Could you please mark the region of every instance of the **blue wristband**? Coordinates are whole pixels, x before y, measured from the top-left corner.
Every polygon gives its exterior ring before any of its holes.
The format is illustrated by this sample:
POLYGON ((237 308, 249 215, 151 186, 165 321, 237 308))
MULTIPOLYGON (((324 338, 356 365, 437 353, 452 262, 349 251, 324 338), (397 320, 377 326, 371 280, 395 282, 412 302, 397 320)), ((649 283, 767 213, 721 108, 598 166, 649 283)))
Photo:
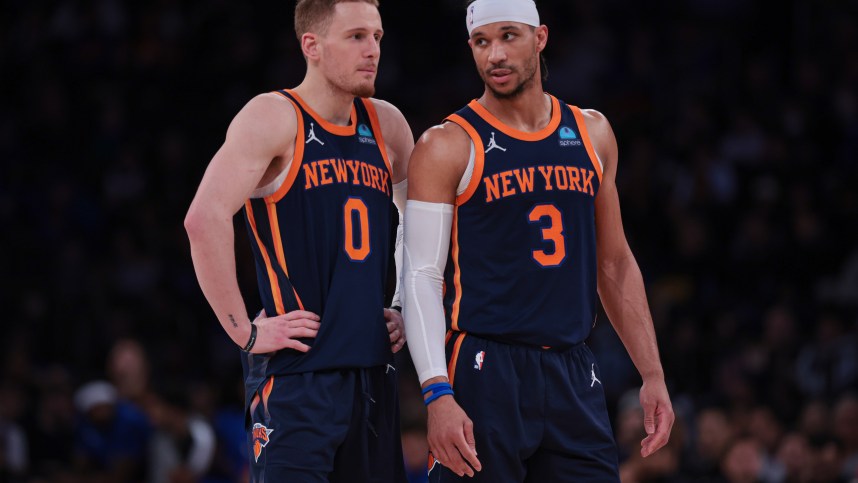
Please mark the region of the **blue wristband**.
POLYGON ((422 395, 425 396, 429 392, 436 392, 441 389, 444 388, 452 390, 452 386, 447 382, 440 382, 438 383, 432 384, 428 386, 422 390, 422 395))
POLYGON ((444 395, 453 395, 454 393, 452 389, 442 389, 435 392, 431 396, 424 400, 424 404, 427 406, 432 402, 444 395))
POLYGON ((422 390, 422 394, 424 397, 431 392, 432 394, 424 399, 424 404, 428 406, 432 402, 442 396, 447 395, 453 395, 454 393, 451 385, 447 382, 439 382, 426 387, 422 390))

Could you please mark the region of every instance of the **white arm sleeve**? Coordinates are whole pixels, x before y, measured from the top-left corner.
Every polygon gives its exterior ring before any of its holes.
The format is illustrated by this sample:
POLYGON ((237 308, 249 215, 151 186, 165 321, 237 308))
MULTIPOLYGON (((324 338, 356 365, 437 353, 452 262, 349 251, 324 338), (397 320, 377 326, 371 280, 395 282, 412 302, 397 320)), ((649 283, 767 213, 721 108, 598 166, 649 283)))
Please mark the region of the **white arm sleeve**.
POLYGON ((404 236, 403 223, 403 215, 406 202, 407 192, 407 178, 397 183, 393 184, 393 190, 392 192, 394 204, 399 212, 399 222, 395 239, 394 256, 396 275, 396 288, 391 302, 391 306, 402 307, 401 294, 403 267, 403 240, 404 236))
POLYGON ((403 314, 409 349, 420 383, 437 376, 447 376, 444 348, 444 342, 446 326, 442 301, 443 274, 449 249, 453 215, 453 206, 448 204, 423 202, 409 199, 406 204, 404 233, 404 272, 403 277, 404 295, 403 314))

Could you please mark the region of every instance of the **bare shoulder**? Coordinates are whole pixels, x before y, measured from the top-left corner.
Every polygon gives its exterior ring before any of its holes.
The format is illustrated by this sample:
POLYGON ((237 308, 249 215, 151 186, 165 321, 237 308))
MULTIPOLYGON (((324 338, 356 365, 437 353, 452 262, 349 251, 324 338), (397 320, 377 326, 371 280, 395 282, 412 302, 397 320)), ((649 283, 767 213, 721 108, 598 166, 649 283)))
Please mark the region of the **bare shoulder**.
POLYGON ((423 133, 417 142, 415 148, 415 156, 418 150, 421 156, 430 159, 434 162, 454 161, 462 159, 467 162, 470 150, 470 145, 471 141, 469 136, 461 126, 451 122, 447 122, 432 127, 423 133))
POLYGON ((297 126, 297 115, 293 106, 287 99, 275 93, 264 93, 254 97, 240 110, 231 123, 227 135, 228 140, 231 136, 238 136, 242 138, 248 138, 252 141, 261 141, 267 144, 272 143, 278 144, 294 142, 297 126))
POLYGON ((587 132, 595 150, 603 164, 605 169, 609 174, 613 173, 617 160, 617 142, 612 127, 606 116, 602 113, 593 109, 580 109, 586 125, 587 132))
POLYGON ((606 116, 598 110, 592 109, 581 109, 581 112, 584 118, 588 132, 595 143, 595 139, 609 134, 614 135, 610 124, 606 116))
POLYGON ((408 198, 429 202, 454 203, 458 185, 467 167, 470 150, 470 138, 463 128, 450 122, 429 128, 419 139, 410 160, 408 174, 409 181, 408 198))
POLYGON ((244 106, 238 115, 247 114, 242 117, 251 117, 265 122, 272 121, 286 121, 296 125, 298 118, 294 108, 289 100, 275 92, 267 92, 258 95, 249 101, 244 106))

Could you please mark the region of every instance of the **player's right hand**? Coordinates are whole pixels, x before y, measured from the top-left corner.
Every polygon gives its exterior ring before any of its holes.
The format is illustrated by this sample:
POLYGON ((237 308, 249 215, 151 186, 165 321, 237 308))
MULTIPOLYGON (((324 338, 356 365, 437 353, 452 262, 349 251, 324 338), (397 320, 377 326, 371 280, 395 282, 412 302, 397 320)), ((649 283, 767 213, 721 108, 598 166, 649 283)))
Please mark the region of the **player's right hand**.
POLYGON ((299 341, 300 338, 315 338, 320 327, 320 317, 312 312, 297 310, 269 318, 263 309, 253 322, 257 327, 257 340, 251 351, 253 353, 266 353, 288 348, 304 352, 310 351, 310 346, 299 341))
POLYGON ((427 424, 429 449, 436 460, 459 476, 474 477, 474 470, 481 471, 481 464, 477 458, 472 422, 451 395, 444 395, 428 405, 428 420, 427 424))

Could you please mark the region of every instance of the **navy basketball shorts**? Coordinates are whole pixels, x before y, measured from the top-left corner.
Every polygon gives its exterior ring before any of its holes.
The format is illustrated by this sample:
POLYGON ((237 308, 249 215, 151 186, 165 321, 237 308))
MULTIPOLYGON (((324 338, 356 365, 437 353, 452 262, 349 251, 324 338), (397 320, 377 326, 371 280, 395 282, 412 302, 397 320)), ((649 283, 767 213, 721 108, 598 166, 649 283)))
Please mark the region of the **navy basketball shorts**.
POLYGON ((389 365, 370 368, 314 372, 270 377, 258 390, 249 405, 250 419, 248 431, 251 483, 357 482, 405 483, 405 476, 400 435, 396 369, 389 365))
POLYGON ((450 378, 457 402, 473 422, 476 450, 483 469, 472 478, 458 476, 430 457, 429 481, 434 483, 459 481, 500 483, 545 482, 619 482, 617 449, 611 428, 598 367, 591 351, 582 343, 564 351, 508 344, 488 340, 464 333, 454 332, 447 342, 446 352, 450 378))

